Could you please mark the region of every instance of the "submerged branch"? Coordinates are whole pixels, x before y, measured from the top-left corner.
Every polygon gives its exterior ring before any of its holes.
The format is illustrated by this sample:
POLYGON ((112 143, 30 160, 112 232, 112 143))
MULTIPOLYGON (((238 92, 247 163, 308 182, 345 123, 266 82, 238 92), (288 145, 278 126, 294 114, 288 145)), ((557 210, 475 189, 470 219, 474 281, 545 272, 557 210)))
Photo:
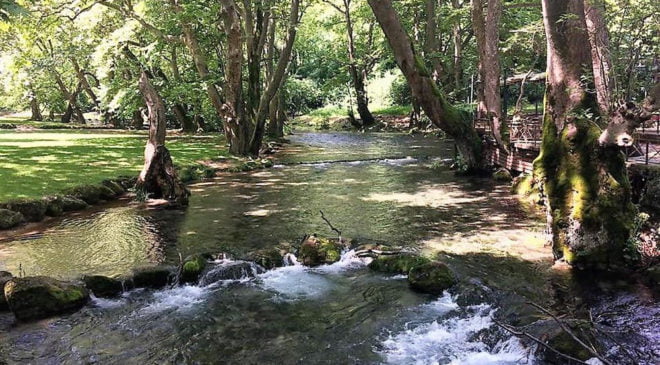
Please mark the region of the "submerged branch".
POLYGON ((323 212, 324 211, 320 210, 321 218, 327 223, 331 230, 337 233, 340 238, 342 234, 341 231, 334 227, 330 221, 325 217, 323 212))

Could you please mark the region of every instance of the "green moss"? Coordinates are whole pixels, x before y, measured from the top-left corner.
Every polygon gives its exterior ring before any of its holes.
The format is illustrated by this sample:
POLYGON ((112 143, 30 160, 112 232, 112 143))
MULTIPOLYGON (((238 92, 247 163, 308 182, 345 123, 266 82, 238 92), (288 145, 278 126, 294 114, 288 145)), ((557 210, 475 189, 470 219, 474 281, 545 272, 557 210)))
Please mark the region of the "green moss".
POLYGON ((181 281, 185 283, 192 283, 197 281, 207 265, 207 259, 201 255, 195 255, 186 259, 182 267, 181 274, 181 281))
POLYGON ((444 264, 440 262, 435 261, 413 266, 410 270, 408 276, 409 283, 412 289, 426 293, 433 294, 442 294, 443 291, 448 289, 456 283, 456 278, 452 271, 444 264))
POLYGON ((381 255, 373 260, 368 266, 372 270, 385 273, 402 274, 408 274, 413 267, 429 263, 429 259, 424 257, 412 254, 399 254, 397 255, 381 255))

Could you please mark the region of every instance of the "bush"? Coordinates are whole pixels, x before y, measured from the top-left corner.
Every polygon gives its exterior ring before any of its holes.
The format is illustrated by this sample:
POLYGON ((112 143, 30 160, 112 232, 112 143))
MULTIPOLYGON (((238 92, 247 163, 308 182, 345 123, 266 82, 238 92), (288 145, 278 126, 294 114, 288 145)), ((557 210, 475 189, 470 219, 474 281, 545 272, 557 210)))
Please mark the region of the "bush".
POLYGON ((320 108, 325 104, 328 98, 318 85, 313 81, 309 79, 288 79, 285 86, 286 111, 294 115, 305 114, 312 110, 320 108))
POLYGON ((396 105, 403 106, 412 104, 412 97, 411 90, 407 82, 403 76, 398 76, 392 83, 389 95, 390 101, 392 105, 396 105))

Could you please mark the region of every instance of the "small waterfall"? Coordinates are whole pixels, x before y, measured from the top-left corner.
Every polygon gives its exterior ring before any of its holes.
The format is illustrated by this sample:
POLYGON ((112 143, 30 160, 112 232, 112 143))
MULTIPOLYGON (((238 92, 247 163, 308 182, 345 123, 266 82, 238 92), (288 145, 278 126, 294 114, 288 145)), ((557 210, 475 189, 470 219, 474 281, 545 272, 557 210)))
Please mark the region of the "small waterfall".
POLYGON ((283 263, 285 267, 288 266, 298 266, 302 265, 297 259, 297 257, 292 253, 287 253, 283 258, 283 263))

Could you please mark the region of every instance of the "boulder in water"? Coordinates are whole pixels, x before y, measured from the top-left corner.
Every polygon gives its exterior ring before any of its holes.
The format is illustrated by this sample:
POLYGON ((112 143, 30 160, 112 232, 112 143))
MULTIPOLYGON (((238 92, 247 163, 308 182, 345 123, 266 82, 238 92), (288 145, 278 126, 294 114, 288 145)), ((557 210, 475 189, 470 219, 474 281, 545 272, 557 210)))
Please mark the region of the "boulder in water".
POLYGON ((82 277, 86 287, 97 297, 104 298, 109 298, 116 297, 122 293, 123 289, 122 282, 116 279, 100 275, 93 275, 82 277))
POLYGON ((13 278, 12 274, 6 271, 0 271, 0 310, 6 310, 8 309, 8 305, 6 299, 4 295, 4 287, 7 282, 13 278))
POLYGON ((325 238, 318 238, 312 235, 305 240, 299 250, 299 258, 302 263, 307 266, 318 266, 324 264, 331 264, 339 261, 341 257, 341 253, 343 246, 341 243, 335 242, 325 238))
POLYGON ((200 283, 201 286, 206 286, 219 281, 228 280, 237 280, 256 277, 256 275, 266 272, 264 268, 252 262, 242 261, 228 261, 230 262, 225 262, 212 266, 210 270, 201 278, 200 283))
POLYGON ((207 265, 207 258, 202 255, 194 255, 185 259, 183 265, 182 265, 180 281, 183 283, 193 283, 197 282, 207 265))
POLYGON ((49 316, 67 312, 81 308, 89 299, 89 292, 82 286, 72 283, 60 281, 49 277, 39 276, 35 277, 19 278, 14 278, 8 281, 4 287, 4 293, 10 309, 19 320, 31 320, 45 318, 49 316))
POLYGON ((0 209, 0 229, 7 229, 12 228, 20 224, 25 221, 24 217, 21 213, 6 209, 0 209))
POLYGON ((17 212, 21 213, 25 219, 30 222, 38 222, 44 219, 46 213, 47 207, 46 203, 41 200, 17 199, 4 204, 3 208, 17 212))
POLYGON ((272 269, 282 267, 284 263, 283 256, 280 250, 276 248, 271 248, 267 249, 263 249, 252 252, 246 256, 246 260, 254 262, 263 267, 267 269, 272 269))
POLYGON ((410 270, 408 276, 408 280, 411 288, 417 291, 432 294, 441 294, 444 290, 448 289, 456 283, 456 278, 452 271, 443 263, 436 261, 414 266, 410 270))
POLYGON ((431 261, 427 258, 410 253, 400 253, 402 254, 390 255, 381 255, 374 259, 368 266, 371 269, 378 272, 396 274, 402 274, 407 275, 413 267, 428 263, 431 261))
POLYGON ((136 268, 133 271, 132 283, 135 288, 146 288, 159 289, 165 287, 170 283, 170 279, 175 271, 173 267, 162 265, 160 266, 152 266, 136 268))

